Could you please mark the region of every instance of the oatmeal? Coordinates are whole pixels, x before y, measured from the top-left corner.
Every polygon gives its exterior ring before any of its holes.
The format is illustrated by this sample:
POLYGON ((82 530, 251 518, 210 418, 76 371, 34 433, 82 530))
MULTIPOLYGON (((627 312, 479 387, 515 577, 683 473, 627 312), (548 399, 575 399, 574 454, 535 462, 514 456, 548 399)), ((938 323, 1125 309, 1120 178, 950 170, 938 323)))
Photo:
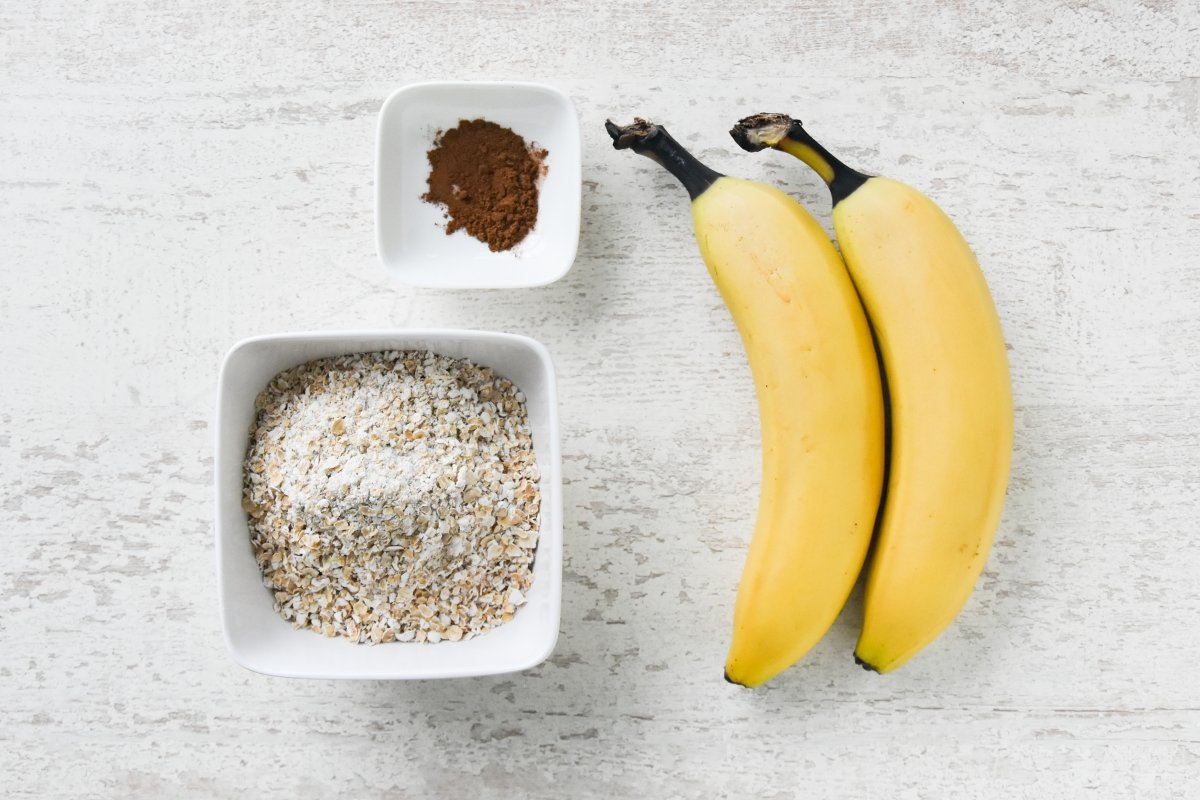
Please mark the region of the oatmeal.
POLYGON ((538 535, 538 474, 523 395, 511 382, 467 361, 416 351, 389 351, 315 360, 278 374, 256 400, 257 412, 245 465, 243 505, 249 516, 253 551, 280 614, 296 626, 365 643, 457 641, 474 637, 512 618, 529 590, 538 535))

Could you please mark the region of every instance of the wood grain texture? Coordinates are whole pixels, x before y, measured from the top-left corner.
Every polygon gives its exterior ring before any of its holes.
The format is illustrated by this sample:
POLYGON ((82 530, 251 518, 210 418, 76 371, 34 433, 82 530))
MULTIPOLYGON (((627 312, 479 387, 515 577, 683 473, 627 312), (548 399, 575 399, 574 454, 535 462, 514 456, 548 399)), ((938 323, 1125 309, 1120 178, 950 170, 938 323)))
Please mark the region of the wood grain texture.
POLYGON ((0 794, 10 797, 733 797, 1200 797, 1200 548, 1200 88, 1200 9, 1194 2, 916 2, 902 12, 887 2, 672 3, 653 14, 632 3, 260 3, 46 2, 0 9, 0 335, 7 368, 0 392, 0 471, 7 551, 0 561, 0 794), (651 115, 716 168, 785 186, 829 224, 826 192, 792 160, 739 153, 724 132, 736 117, 757 110, 792 111, 851 161, 927 189, 964 228, 991 282, 1009 341, 1018 414, 1014 473, 998 542, 978 589, 955 626, 900 673, 880 679, 849 660, 861 607, 859 595, 808 660, 759 692, 742 691, 720 680, 731 607, 757 497, 759 444, 752 387, 734 328, 696 255, 684 195, 650 162, 610 150, 601 121, 651 115), (522 675, 449 683, 332 683, 268 679, 239 669, 224 652, 217 618, 212 547, 212 411, 219 358, 239 337, 274 331, 423 325, 487 327, 531 334, 550 347, 559 370, 564 442, 566 573, 561 641, 549 663, 522 675), (375 261, 372 213, 374 116, 387 92, 409 79, 537 78, 559 84, 577 102, 584 133, 584 215, 579 257, 568 277, 547 288, 508 292, 431 292, 396 287, 375 261))

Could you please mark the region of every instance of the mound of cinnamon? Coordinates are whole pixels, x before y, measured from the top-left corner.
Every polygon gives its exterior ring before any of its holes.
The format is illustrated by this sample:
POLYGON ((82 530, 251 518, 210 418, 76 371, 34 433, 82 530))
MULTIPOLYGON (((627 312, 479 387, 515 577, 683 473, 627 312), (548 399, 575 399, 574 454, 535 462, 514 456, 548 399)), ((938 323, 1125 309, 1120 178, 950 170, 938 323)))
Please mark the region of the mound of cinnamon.
POLYGON ((439 133, 427 155, 431 167, 425 201, 445 205, 448 222, 446 228, 447 235, 462 230, 484 243, 494 252, 509 250, 523 240, 537 223, 539 186, 548 169, 544 162, 549 152, 531 145, 512 130, 483 119, 461 120, 455 128, 439 133))

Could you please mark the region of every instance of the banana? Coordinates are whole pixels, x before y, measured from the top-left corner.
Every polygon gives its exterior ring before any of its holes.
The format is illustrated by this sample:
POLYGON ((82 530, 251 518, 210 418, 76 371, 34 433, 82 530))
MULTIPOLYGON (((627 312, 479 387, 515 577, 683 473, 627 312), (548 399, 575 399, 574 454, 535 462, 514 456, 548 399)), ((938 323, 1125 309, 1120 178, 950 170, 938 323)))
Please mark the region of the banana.
POLYGON ((1013 411, 1007 356, 999 318, 978 262, 955 225, 930 199, 914 189, 883 177, 869 177, 845 166, 787 115, 761 114, 741 120, 730 133, 738 144, 751 152, 771 146, 802 159, 828 184, 833 198, 833 221, 838 243, 877 337, 890 409, 890 448, 888 480, 873 554, 867 572, 863 629, 855 650, 857 662, 882 674, 901 666, 948 627, 965 604, 985 564, 999 522, 1009 474, 1013 434, 1013 411))
POLYGON ((847 598, 864 563, 883 484, 883 397, 875 351, 867 321, 846 269, 823 230, 797 202, 773 187, 718 174, 700 163, 659 126, 640 120, 629 126, 606 125, 617 149, 629 148, 658 162, 678 178, 690 195, 695 233, 704 261, 740 332, 757 390, 762 438, 762 480, 757 520, 736 598, 732 641, 726 665, 725 679, 748 687, 759 686, 802 658, 831 626, 847 598))

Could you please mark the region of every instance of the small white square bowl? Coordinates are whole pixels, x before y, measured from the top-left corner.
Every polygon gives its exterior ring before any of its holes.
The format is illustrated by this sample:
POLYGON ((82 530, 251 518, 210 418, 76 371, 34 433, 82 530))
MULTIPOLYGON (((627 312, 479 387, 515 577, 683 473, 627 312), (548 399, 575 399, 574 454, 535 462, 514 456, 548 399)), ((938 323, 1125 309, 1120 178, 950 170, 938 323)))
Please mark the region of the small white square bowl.
POLYGON ((561 458, 554 369, 545 346, 528 337, 494 332, 447 330, 403 330, 331 333, 294 333, 249 338, 235 345, 226 356, 220 371, 216 425, 216 566, 222 624, 228 649, 236 662, 253 671, 276 676, 302 678, 411 679, 467 677, 519 671, 538 665, 550 655, 557 641, 561 604, 562 535, 561 458), (311 630, 295 629, 274 610, 270 590, 265 587, 252 551, 247 516, 241 507, 244 461, 255 411, 255 398, 277 372, 314 359, 354 353, 397 349, 427 350, 488 366, 514 383, 525 395, 536 459, 540 472, 541 511, 533 581, 524 604, 511 620, 478 637, 460 642, 359 644, 340 638, 327 638, 311 630))
POLYGON ((413 286, 440 288, 513 288, 546 285, 564 276, 575 260, 579 238, 581 194, 581 140, 577 113, 569 97, 556 89, 541 84, 505 82, 427 82, 405 86, 392 93, 381 108, 377 138, 375 218, 378 254, 383 265, 400 281, 413 286), (438 132, 454 128, 461 120, 483 118, 515 131, 529 142, 547 150, 547 173, 540 188, 538 218, 530 234, 510 251, 495 252, 463 230, 447 237, 443 207, 423 201, 430 169, 427 155, 438 132))

